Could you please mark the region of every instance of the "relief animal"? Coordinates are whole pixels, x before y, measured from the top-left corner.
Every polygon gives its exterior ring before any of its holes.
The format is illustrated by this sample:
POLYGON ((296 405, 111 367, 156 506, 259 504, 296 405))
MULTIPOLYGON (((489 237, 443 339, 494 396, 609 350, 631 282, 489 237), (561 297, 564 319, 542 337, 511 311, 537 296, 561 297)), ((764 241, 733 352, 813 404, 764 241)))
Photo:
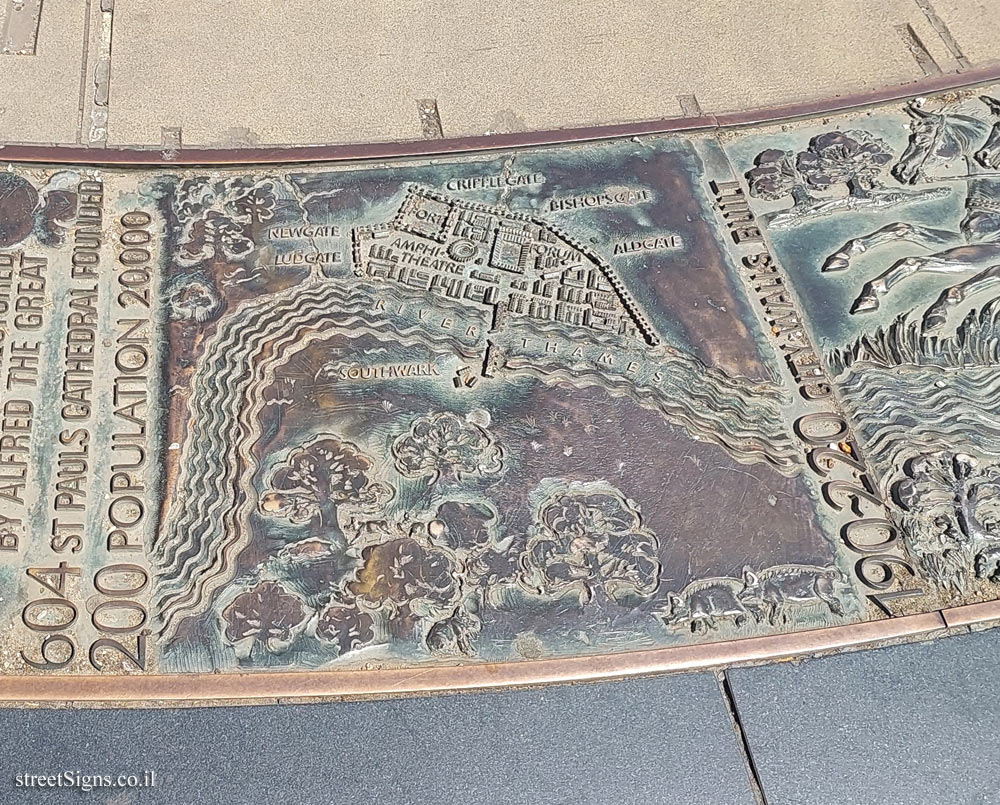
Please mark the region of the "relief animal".
POLYGON ((961 275, 976 272, 971 278, 947 288, 923 315, 924 330, 935 330, 946 323, 948 310, 971 295, 1000 283, 1000 179, 991 178, 1000 167, 1000 101, 982 95, 981 99, 993 117, 992 122, 963 114, 927 111, 916 101, 906 107, 911 119, 911 135, 906 149, 891 171, 896 179, 908 185, 931 181, 929 173, 933 167, 959 159, 964 159, 968 170, 966 181, 965 215, 956 231, 902 222, 896 222, 847 242, 827 258, 822 268, 824 272, 848 270, 853 258, 883 244, 905 240, 934 250, 930 255, 905 257, 866 284, 852 306, 851 313, 871 312, 880 308, 880 298, 908 277, 928 273, 961 275))
POLYGON ((472 656, 476 653, 474 643, 481 629, 481 624, 478 618, 466 611, 462 606, 457 606, 447 617, 434 623, 429 629, 425 638, 425 645, 432 653, 453 655, 458 654, 472 656))
POLYGON ((679 593, 670 592, 666 594, 667 606, 656 614, 666 626, 688 625, 692 633, 699 634, 719 628, 719 620, 731 619, 737 627, 743 626, 751 617, 755 622, 759 621, 759 612, 753 604, 742 601, 739 596, 740 580, 728 577, 699 580, 691 583, 679 593))
POLYGON ((844 606, 837 586, 847 583, 844 575, 839 569, 831 567, 823 568, 801 565, 779 565, 755 572, 748 566, 743 569, 743 588, 738 596, 744 605, 759 604, 767 618, 769 625, 776 626, 778 622, 787 623, 789 612, 823 603, 833 615, 844 616, 844 606))

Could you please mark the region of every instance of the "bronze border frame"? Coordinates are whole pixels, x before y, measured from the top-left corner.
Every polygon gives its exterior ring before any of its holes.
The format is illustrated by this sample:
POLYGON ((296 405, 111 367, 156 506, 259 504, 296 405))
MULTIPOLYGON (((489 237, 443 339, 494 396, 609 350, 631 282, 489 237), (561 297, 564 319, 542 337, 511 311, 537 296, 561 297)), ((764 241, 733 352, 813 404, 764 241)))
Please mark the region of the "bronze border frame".
POLYGON ((866 91, 745 111, 703 115, 699 117, 675 117, 626 123, 441 139, 229 149, 219 148, 182 148, 168 159, 162 147, 131 147, 93 148, 81 145, 21 144, 0 144, 0 160, 11 162, 60 163, 100 166, 212 166, 314 162, 327 162, 433 156, 469 152, 551 145, 687 131, 708 131, 774 123, 799 118, 832 114, 898 100, 1000 82, 1000 62, 992 62, 986 66, 866 91))
MULTIPOLYGON (((937 637, 1000 621, 1000 600, 887 619, 790 633, 612 654, 552 659, 377 670, 359 669, 233 673, 88 675, 45 676, 41 675, 0 676, 0 705, 177 705, 271 703, 282 701, 360 699, 583 682, 775 661, 854 648, 876 647, 892 641, 937 637)), ((168 160, 159 148, 94 149, 81 146, 29 144, 0 145, 0 159, 11 162, 56 163, 132 167, 332 162, 428 156, 688 131, 710 131, 835 113, 913 97, 1000 82, 1000 64, 827 99, 748 111, 689 118, 671 118, 622 124, 436 140, 241 149, 184 149, 168 160)))
POLYGON ((628 677, 694 671, 729 666, 799 658, 845 649, 878 647, 889 642, 942 636, 1000 620, 1000 600, 899 617, 798 632, 657 649, 579 657, 380 670, 360 669, 231 673, 91 675, 42 676, 30 675, 0 677, 0 704, 158 706, 243 704, 319 700, 375 699, 435 693, 537 686, 556 683, 580 683, 628 677))

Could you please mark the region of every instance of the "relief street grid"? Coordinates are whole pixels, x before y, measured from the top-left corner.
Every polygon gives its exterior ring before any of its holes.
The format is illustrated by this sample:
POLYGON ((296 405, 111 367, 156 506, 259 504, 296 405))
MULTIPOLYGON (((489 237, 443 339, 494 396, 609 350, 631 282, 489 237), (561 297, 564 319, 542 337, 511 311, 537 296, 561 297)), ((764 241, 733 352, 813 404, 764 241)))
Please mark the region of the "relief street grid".
POLYGON ((695 136, 667 136, 375 166, 115 170, 9 165, 0 175, 0 667, 3 674, 174 673, 420 667, 613 653, 822 628, 998 598, 1000 569, 1000 104, 991 95, 970 93, 897 104, 831 119, 695 136))

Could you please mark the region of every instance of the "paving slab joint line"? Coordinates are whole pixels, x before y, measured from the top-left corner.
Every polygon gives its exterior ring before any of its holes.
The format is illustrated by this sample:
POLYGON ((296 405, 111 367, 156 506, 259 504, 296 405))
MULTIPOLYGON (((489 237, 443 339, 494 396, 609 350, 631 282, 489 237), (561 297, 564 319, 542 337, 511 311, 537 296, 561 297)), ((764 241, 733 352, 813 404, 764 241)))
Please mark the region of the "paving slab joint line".
POLYGON ((972 65, 963 52, 947 25, 937 13, 929 0, 915 0, 916 5, 921 9, 930 25, 935 31, 959 65, 959 73, 971 69, 972 65))
POLYGON ((90 40, 91 22, 92 0, 86 0, 84 14, 82 54, 80 74, 77 132, 77 142, 81 145, 85 145, 84 136, 84 124, 87 106, 88 71, 90 59, 90 40))
POLYGON ((896 26, 896 29, 925 75, 940 75, 942 70, 929 51, 911 24, 906 23, 896 26))
POLYGON ((726 673, 724 669, 717 669, 714 674, 734 730, 748 777, 748 781, 757 805, 768 805, 767 799, 755 760, 742 721, 737 704, 726 673))

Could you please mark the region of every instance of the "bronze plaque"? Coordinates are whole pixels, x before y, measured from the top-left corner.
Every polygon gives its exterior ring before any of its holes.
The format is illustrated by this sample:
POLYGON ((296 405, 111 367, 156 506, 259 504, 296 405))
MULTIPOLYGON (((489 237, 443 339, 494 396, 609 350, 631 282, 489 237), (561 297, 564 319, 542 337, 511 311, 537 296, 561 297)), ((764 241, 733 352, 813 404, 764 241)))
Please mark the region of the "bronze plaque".
POLYGON ((0 176, 0 557, 4 690, 25 678, 65 678, 64 699, 92 679, 156 678, 107 696, 207 695, 205 679, 273 677, 273 695, 294 695, 300 677, 333 694, 347 676, 410 670, 445 688, 461 668, 518 681, 518 669, 592 661, 607 674, 654 667, 667 649, 744 641, 882 621, 912 624, 906 617, 997 598, 1000 575, 1000 301, 1000 104, 989 95, 954 95, 821 121, 375 165, 127 170, 11 165, 0 176))

